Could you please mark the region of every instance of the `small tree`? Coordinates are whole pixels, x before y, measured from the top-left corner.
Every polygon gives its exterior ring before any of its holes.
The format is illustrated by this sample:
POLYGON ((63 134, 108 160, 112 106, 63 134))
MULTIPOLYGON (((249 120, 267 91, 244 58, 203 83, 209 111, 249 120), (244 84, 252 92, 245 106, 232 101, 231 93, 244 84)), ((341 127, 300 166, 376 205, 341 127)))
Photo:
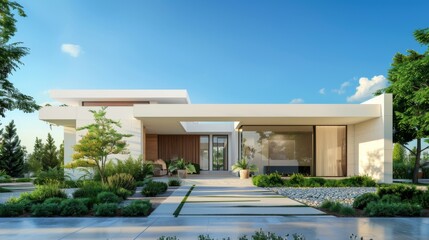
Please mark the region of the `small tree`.
POLYGON ((404 162, 406 158, 406 151, 404 147, 400 144, 396 143, 394 144, 393 153, 393 161, 398 162, 404 162))
POLYGON ((24 173, 24 152, 20 145, 20 140, 16 132, 14 121, 11 121, 6 127, 4 132, 2 136, 2 143, 0 149, 0 169, 4 169, 9 176, 16 177, 22 177, 24 173))
POLYGON ((58 157, 58 153, 57 148, 55 144, 55 142, 50 133, 48 133, 46 144, 44 144, 42 162, 43 170, 46 170, 60 166, 60 163, 58 157))
POLYGON ((64 165, 64 140, 60 145, 60 147, 58 153, 58 157, 57 155, 58 160, 61 165, 64 165))
POLYGON ((74 147, 75 152, 73 155, 73 161, 65 167, 77 168, 75 167, 87 167, 94 166, 98 172, 103 183, 106 182, 107 179, 104 173, 106 164, 108 160, 108 156, 114 154, 126 153, 126 142, 122 139, 133 135, 119 133, 114 127, 120 128, 121 126, 120 121, 115 121, 106 117, 106 107, 102 107, 100 111, 90 110, 94 117, 94 123, 78 129, 79 130, 87 130, 87 132, 74 147))
POLYGON ((43 154, 44 146, 41 139, 38 139, 36 136, 35 145, 34 143, 33 153, 29 155, 28 161, 28 165, 29 171, 33 173, 37 173, 41 170, 43 169, 42 160, 43 162, 43 154))
MULTIPOLYGON (((393 125, 394 131, 393 140, 408 149, 415 157, 413 173, 413 183, 418 183, 417 175, 421 166, 421 154, 426 148, 422 148, 422 141, 429 137, 429 48, 425 53, 421 54, 413 50, 408 50, 408 55, 397 53, 393 60, 392 66, 388 73, 388 78, 390 85, 386 88, 378 92, 377 94, 384 92, 393 94, 393 125), (416 139, 416 150, 414 151, 408 148, 406 144, 416 139)), ((414 31, 414 37, 420 44, 429 46, 429 28, 414 31)))

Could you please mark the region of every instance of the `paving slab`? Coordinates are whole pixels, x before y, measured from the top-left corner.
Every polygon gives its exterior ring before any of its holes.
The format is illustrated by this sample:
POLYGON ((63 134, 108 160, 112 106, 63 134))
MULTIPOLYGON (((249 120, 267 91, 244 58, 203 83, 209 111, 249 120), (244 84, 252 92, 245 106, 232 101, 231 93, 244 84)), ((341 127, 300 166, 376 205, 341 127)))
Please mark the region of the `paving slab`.
POLYGON ((239 207, 235 206, 229 207, 219 207, 217 208, 200 206, 202 207, 189 207, 187 206, 182 209, 179 216, 188 215, 193 215, 216 216, 234 216, 238 215, 245 216, 243 215, 252 216, 257 216, 255 215, 264 216, 277 216, 300 215, 326 215, 325 213, 316 209, 308 207, 239 207))

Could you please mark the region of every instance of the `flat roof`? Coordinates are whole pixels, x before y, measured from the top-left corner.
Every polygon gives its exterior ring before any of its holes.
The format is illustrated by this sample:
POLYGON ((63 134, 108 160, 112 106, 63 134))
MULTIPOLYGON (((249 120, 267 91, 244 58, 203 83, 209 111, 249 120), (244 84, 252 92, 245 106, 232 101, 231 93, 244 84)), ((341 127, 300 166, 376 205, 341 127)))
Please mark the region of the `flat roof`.
POLYGON ((190 99, 187 90, 117 90, 102 90, 97 89, 93 90, 50 90, 50 97, 54 99, 59 102, 69 105, 74 106, 79 105, 83 101, 151 101, 163 104, 190 104, 190 99))

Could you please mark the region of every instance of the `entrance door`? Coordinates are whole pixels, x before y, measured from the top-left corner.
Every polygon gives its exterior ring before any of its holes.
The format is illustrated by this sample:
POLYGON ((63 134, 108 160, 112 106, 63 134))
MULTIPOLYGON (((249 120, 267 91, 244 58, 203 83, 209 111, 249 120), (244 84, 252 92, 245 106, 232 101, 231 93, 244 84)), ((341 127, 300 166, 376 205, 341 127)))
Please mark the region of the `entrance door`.
POLYGON ((228 136, 224 135, 213 135, 212 139, 213 141, 212 148, 213 158, 212 165, 212 169, 213 171, 217 171, 222 170, 220 171, 228 170, 228 136))

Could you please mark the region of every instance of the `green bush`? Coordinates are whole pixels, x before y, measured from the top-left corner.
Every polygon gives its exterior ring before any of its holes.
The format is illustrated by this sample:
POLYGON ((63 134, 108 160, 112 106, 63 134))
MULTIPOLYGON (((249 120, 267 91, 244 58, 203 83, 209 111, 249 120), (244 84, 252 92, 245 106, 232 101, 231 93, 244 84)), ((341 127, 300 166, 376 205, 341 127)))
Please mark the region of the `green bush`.
POLYGON ((304 175, 299 173, 295 173, 291 175, 288 181, 288 183, 292 184, 293 185, 297 185, 299 186, 304 185, 305 179, 304 175))
POLYGON ((61 210, 60 215, 63 216, 80 216, 88 214, 88 209, 83 202, 77 199, 67 199, 63 201, 62 201, 60 205, 61 210))
MULTIPOLYGON (((31 211, 31 208, 34 203, 33 202, 29 197, 20 197, 26 194, 23 193, 19 198, 13 197, 9 198, 6 202, 6 204, 19 204, 23 206, 25 212, 27 212, 31 211)), ((30 193, 25 193, 28 195, 30 195, 30 193)))
POLYGON ((326 209, 330 209, 331 207, 335 202, 328 200, 324 200, 320 206, 321 208, 326 209))
POLYGON ((368 176, 364 175, 365 176, 354 176, 341 180, 345 186, 352 187, 374 187, 377 185, 376 181, 372 178, 368 176))
POLYGON ((413 170, 412 172, 413 166, 407 163, 393 161, 393 178, 396 179, 412 179, 413 175, 413 170))
POLYGON ((66 181, 62 182, 61 187, 64 188, 80 188, 78 187, 82 186, 83 181, 79 180, 76 181, 72 180, 64 180, 66 181))
POLYGON ((94 215, 97 216, 116 216, 117 211, 118 207, 117 203, 101 203, 94 206, 94 215))
POLYGON ((108 186, 112 189, 116 189, 123 188, 133 192, 136 190, 136 182, 134 178, 131 174, 125 173, 119 173, 112 176, 109 176, 107 179, 108 186))
POLYGON ((335 202, 330 206, 329 211, 339 213, 342 207, 342 204, 338 202, 335 202))
MULTIPOLYGON (((142 181, 147 177, 153 175, 153 164, 149 161, 144 161, 141 159, 135 159, 131 157, 126 160, 110 161, 106 164, 104 173, 106 177, 112 176, 116 174, 123 173, 127 173, 133 176, 136 181, 142 181)), ((100 176, 97 172, 94 177, 95 180, 101 180, 100 176)))
POLYGON ((423 191, 416 189, 416 187, 412 185, 396 184, 390 184, 392 185, 387 185, 379 186, 377 190, 377 194, 381 197, 385 195, 395 195, 399 196, 402 200, 410 200, 423 194, 423 191))
POLYGON ((134 217, 141 216, 145 216, 149 215, 150 211, 152 207, 151 203, 147 200, 135 200, 129 205, 122 208, 122 215, 125 216, 134 217))
POLYGON ((372 202, 367 205, 364 210, 367 215, 373 217, 377 216, 380 217, 407 216, 420 216, 421 212, 422 209, 420 205, 416 204, 404 203, 384 203, 380 201, 381 202, 372 202))
POLYGON ((169 179, 168 184, 170 186, 181 186, 181 180, 176 178, 171 178, 173 179, 169 179))
POLYGON ((44 171, 40 171, 37 175, 35 181, 34 179, 34 184, 39 185, 41 185, 49 183, 53 181, 60 183, 64 181, 65 180, 64 169, 59 167, 56 167, 52 168, 47 169, 49 170, 44 171))
POLYGON ((115 194, 124 200, 126 200, 128 197, 133 195, 133 192, 130 191, 126 189, 122 188, 117 188, 119 189, 115 189, 114 192, 115 194))
POLYGON ((420 204, 423 208, 429 208, 429 190, 427 190, 421 195, 420 204))
POLYGON ((345 186, 342 181, 338 180, 331 179, 327 179, 325 182, 324 187, 345 187, 345 186))
POLYGON ((325 179, 317 177, 313 177, 311 178, 306 178, 304 182, 304 186, 307 187, 320 187, 324 186, 324 185, 326 181, 325 179))
POLYGON ((396 195, 386 194, 385 196, 384 194, 380 200, 380 202, 385 203, 399 203, 401 202, 401 198, 400 197, 396 195))
POLYGON ((18 216, 23 215, 25 207, 23 204, 19 203, 7 203, 5 204, 0 204, 0 217, 16 217, 18 216))
POLYGON ((281 175, 276 172, 277 173, 272 173, 268 175, 258 175, 253 177, 252 180, 252 181, 255 186, 262 187, 276 187, 283 186, 284 182, 282 178, 281 179, 281 175))
POLYGON ((109 190, 108 186, 104 185, 100 182, 92 181, 85 181, 81 184, 83 185, 73 193, 73 197, 76 198, 96 198, 97 196, 100 192, 109 191, 109 190))
POLYGON ((164 193, 167 190, 168 186, 167 184, 163 182, 158 182, 154 181, 149 183, 143 188, 141 193, 145 196, 150 197, 156 196, 156 195, 164 193))
POLYGON ((102 192, 97 195, 97 202, 100 203, 117 203, 121 201, 119 197, 115 194, 111 192, 102 192))
POLYGON ((40 204, 37 204, 32 206, 31 211, 31 215, 37 217, 49 217, 57 215, 61 212, 60 205, 59 205, 55 203, 44 203, 40 204))
POLYGON ((48 198, 42 203, 47 204, 55 204, 59 205, 64 199, 65 198, 51 197, 53 198, 48 198))
POLYGON ((373 193, 365 193, 361 195, 357 197, 356 197, 353 203, 353 207, 357 209, 363 209, 371 202, 377 202, 380 198, 377 194, 373 193))
POLYGON ((343 205, 340 210, 339 212, 341 215, 348 216, 354 216, 356 212, 355 211, 352 207, 349 206, 345 206, 343 205))
POLYGON ((92 209, 96 201, 96 198, 75 198, 78 200, 82 202, 88 209, 92 209))
POLYGON ((46 199, 55 197, 62 198, 67 198, 67 197, 66 193, 62 190, 60 189, 58 184, 49 184, 45 185, 40 185, 36 186, 36 188, 29 196, 31 200, 35 202, 40 203, 44 202, 46 199))

